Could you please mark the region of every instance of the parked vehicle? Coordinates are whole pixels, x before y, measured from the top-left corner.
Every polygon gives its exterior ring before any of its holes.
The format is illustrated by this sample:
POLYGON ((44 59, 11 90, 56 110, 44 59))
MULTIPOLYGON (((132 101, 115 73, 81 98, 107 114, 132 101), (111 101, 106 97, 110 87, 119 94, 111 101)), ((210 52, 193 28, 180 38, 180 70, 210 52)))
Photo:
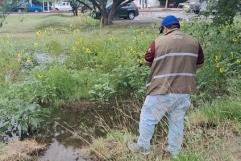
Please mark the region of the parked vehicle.
POLYGON ((177 8, 178 7, 178 3, 176 2, 170 2, 168 5, 169 8, 177 8))
MULTIPOLYGON (((120 5, 116 12, 115 17, 127 19, 132 20, 137 16, 139 15, 139 11, 138 8, 134 2, 130 2, 128 3, 124 3, 120 5)), ((101 13, 99 12, 95 12, 97 13, 92 14, 93 17, 97 19, 100 19, 101 15, 101 13)), ((107 5, 107 12, 109 13, 111 10, 112 5, 111 3, 108 7, 107 5)))
POLYGON ((199 14, 201 5, 202 4, 198 1, 197 1, 193 0, 195 1, 190 1, 183 3, 179 3, 178 8, 182 8, 185 10, 183 11, 190 12, 194 12, 195 14, 199 14))
POLYGON ((27 4, 23 2, 18 2, 20 3, 13 3, 8 5, 9 7, 8 8, 10 12, 20 12, 18 13, 25 11, 23 10, 27 10, 26 9, 27 4))
POLYGON ((27 7, 27 12, 42 12, 43 11, 43 7, 41 5, 33 4, 28 4, 27 7))
MULTIPOLYGON (((132 20, 137 16, 139 15, 139 11, 138 8, 134 2, 129 2, 131 3, 125 3, 120 6, 117 11, 115 16, 118 17, 132 20)), ((111 7, 109 7, 109 12, 111 9, 111 7)))
POLYGON ((54 5, 55 10, 60 11, 71 11, 72 9, 71 4, 70 6, 70 2, 66 1, 61 1, 63 2, 60 2, 54 5))

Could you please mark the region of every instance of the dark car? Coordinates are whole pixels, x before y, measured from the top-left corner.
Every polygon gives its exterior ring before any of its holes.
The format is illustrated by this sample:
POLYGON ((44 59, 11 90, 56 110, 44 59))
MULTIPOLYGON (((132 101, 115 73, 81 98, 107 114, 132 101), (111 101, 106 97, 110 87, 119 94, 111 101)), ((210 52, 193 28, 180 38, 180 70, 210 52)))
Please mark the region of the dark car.
POLYGON ((26 3, 22 2, 18 2, 20 3, 15 3, 9 4, 9 8, 8 6, 10 12, 23 12, 26 8, 26 3))
MULTIPOLYGON (((117 11, 115 16, 118 17, 132 20, 137 16, 139 15, 139 12, 138 8, 134 2, 129 2, 131 3, 127 3, 121 4, 117 11)), ((110 7, 109 12, 111 8, 112 7, 110 7)))
MULTIPOLYGON (((134 2, 130 2, 128 3, 124 3, 119 6, 116 12, 115 17, 127 19, 133 20, 135 17, 139 15, 139 11, 138 8, 134 2)), ((101 15, 101 13, 99 12, 95 12, 97 13, 94 13, 93 17, 97 19, 100 19, 101 15)), ((111 10, 112 5, 108 5, 110 6, 107 6, 107 12, 109 13, 111 10)))

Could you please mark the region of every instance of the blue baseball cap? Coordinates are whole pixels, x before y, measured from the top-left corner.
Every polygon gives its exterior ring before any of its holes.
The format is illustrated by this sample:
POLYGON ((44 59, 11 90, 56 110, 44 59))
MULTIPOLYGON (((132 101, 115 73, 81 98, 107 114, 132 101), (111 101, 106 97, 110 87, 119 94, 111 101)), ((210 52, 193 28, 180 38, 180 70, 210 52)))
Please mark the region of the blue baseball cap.
POLYGON ((160 20, 160 25, 165 27, 169 27, 175 24, 179 24, 180 25, 179 21, 175 16, 169 15, 170 16, 166 16, 161 22, 160 20))

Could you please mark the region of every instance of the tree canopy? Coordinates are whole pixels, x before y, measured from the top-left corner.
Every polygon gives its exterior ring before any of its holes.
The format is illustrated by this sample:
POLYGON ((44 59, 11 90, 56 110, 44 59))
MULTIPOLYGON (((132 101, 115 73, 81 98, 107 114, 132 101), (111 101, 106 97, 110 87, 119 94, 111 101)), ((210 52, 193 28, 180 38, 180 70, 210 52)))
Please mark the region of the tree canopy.
POLYGON ((119 6, 123 3, 127 3, 132 1, 134 0, 111 0, 113 1, 105 0, 69 0, 74 11, 76 8, 82 5, 83 6, 96 12, 100 12, 100 15, 102 24, 107 25, 112 24, 113 18, 119 6), (112 5, 111 10, 109 11, 107 10, 107 6, 109 3, 109 1, 112 5))
POLYGON ((241 11, 241 1, 239 0, 223 0, 213 1, 213 0, 209 2, 213 4, 210 10, 214 10, 215 12, 215 16, 213 20, 214 23, 217 24, 227 24, 225 23, 232 24, 233 22, 233 20, 236 14, 241 11))

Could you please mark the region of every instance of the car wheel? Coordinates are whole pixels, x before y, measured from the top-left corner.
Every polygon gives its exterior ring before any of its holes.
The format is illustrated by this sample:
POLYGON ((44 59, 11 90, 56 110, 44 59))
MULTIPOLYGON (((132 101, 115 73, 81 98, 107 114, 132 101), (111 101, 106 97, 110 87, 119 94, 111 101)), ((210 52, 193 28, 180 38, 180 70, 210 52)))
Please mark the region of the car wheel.
POLYGON ((198 10, 194 10, 195 15, 196 14, 199 14, 200 11, 198 10))
POLYGON ((134 12, 129 12, 128 14, 128 18, 131 20, 132 20, 136 17, 135 16, 134 12))

